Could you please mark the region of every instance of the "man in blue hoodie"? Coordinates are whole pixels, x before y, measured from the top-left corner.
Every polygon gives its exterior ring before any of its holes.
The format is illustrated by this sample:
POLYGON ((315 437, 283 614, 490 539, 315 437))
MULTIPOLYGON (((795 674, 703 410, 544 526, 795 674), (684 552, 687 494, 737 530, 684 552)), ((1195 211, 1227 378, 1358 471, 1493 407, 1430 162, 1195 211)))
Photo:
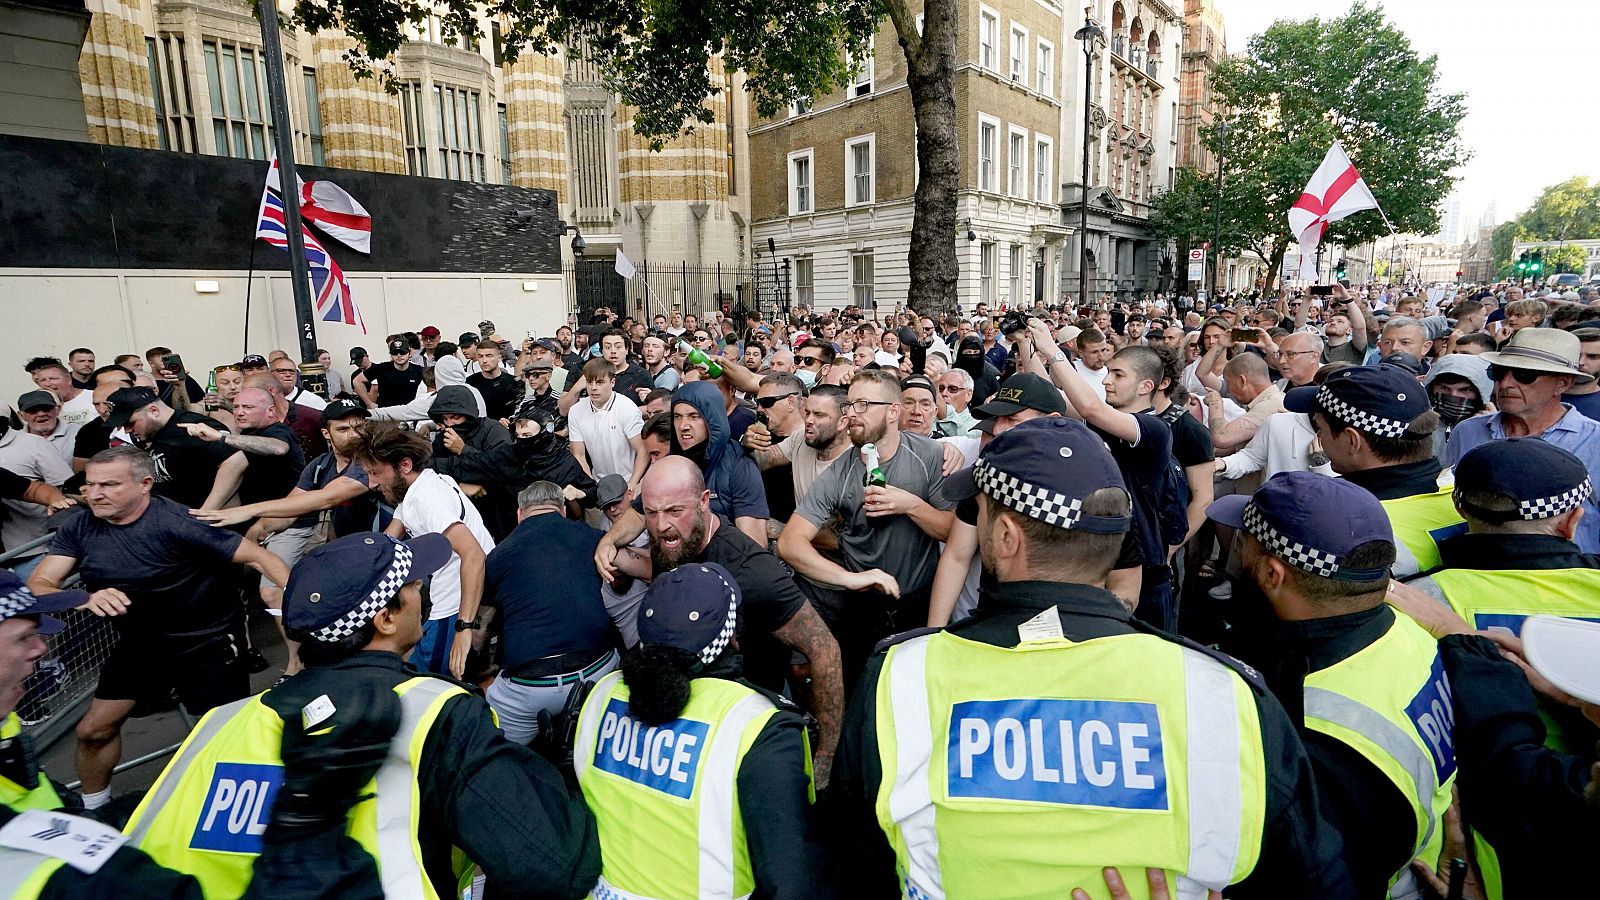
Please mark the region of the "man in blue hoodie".
POLYGON ((762 547, 767 545, 766 522, 769 512, 759 467, 733 443, 722 393, 711 382, 697 381, 682 385, 674 391, 670 407, 672 419, 672 454, 687 457, 700 468, 711 495, 711 511, 728 520, 762 547))

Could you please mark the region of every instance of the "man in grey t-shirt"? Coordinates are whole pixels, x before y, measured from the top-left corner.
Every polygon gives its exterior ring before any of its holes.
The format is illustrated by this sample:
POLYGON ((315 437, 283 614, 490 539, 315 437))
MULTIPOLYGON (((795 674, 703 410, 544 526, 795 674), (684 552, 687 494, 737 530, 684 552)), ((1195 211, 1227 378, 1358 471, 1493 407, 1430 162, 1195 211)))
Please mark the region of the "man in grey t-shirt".
POLYGON ((943 453, 937 441, 900 431, 900 386, 893 372, 866 369, 854 377, 844 409, 843 423, 854 446, 820 474, 786 525, 778 544, 779 554, 797 573, 840 644, 848 688, 880 638, 925 624, 928 599, 941 541, 947 540, 954 517, 952 505, 941 497, 943 453), (866 469, 858 449, 867 443, 875 444, 889 487, 864 488, 866 469), (837 534, 843 566, 823 556, 811 542, 829 524, 837 534))

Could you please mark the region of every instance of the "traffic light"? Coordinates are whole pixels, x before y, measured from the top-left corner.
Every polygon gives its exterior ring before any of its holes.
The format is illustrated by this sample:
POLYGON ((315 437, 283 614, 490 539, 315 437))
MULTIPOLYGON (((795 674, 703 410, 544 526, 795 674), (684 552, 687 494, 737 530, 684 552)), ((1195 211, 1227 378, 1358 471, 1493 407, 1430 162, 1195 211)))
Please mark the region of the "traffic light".
POLYGON ((1532 275, 1537 277, 1542 270, 1542 250, 1534 250, 1531 254, 1529 260, 1529 270, 1532 275))
POLYGON ((1519 274, 1525 274, 1529 272, 1529 254, 1526 250, 1518 255, 1515 267, 1519 274))
POLYGON ((1347 259, 1341 258, 1336 265, 1335 276, 1335 281, 1344 281, 1347 276, 1347 259))

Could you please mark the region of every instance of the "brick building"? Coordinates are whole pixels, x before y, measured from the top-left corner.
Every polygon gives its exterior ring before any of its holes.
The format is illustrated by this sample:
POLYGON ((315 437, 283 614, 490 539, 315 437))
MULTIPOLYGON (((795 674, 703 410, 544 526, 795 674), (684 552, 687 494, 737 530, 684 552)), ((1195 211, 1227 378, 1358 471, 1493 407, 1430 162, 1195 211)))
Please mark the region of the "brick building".
POLYGON ((1182 57, 1178 124, 1179 136, 1178 165, 1193 168, 1203 173, 1215 174, 1217 166, 1216 154, 1203 144, 1203 137, 1214 128, 1221 111, 1213 96, 1212 76, 1217 63, 1228 54, 1223 16, 1213 0, 1185 0, 1184 15, 1185 42, 1182 57))

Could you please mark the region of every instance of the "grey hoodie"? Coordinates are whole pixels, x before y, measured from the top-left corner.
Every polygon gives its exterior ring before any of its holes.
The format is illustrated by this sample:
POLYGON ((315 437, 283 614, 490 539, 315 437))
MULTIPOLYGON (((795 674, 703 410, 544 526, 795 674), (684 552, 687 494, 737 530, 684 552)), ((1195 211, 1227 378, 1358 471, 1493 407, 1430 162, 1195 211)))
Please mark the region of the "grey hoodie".
MULTIPOLYGON (((425 383, 419 384, 416 399, 406 404, 379 408, 372 411, 372 417, 379 420, 426 421, 430 419, 431 408, 438 394, 429 390, 425 383)), ((466 382, 465 364, 456 356, 450 355, 439 360, 434 367, 436 392, 453 385, 460 385, 470 392, 476 403, 475 415, 482 417, 487 415, 487 409, 479 392, 466 382)))

